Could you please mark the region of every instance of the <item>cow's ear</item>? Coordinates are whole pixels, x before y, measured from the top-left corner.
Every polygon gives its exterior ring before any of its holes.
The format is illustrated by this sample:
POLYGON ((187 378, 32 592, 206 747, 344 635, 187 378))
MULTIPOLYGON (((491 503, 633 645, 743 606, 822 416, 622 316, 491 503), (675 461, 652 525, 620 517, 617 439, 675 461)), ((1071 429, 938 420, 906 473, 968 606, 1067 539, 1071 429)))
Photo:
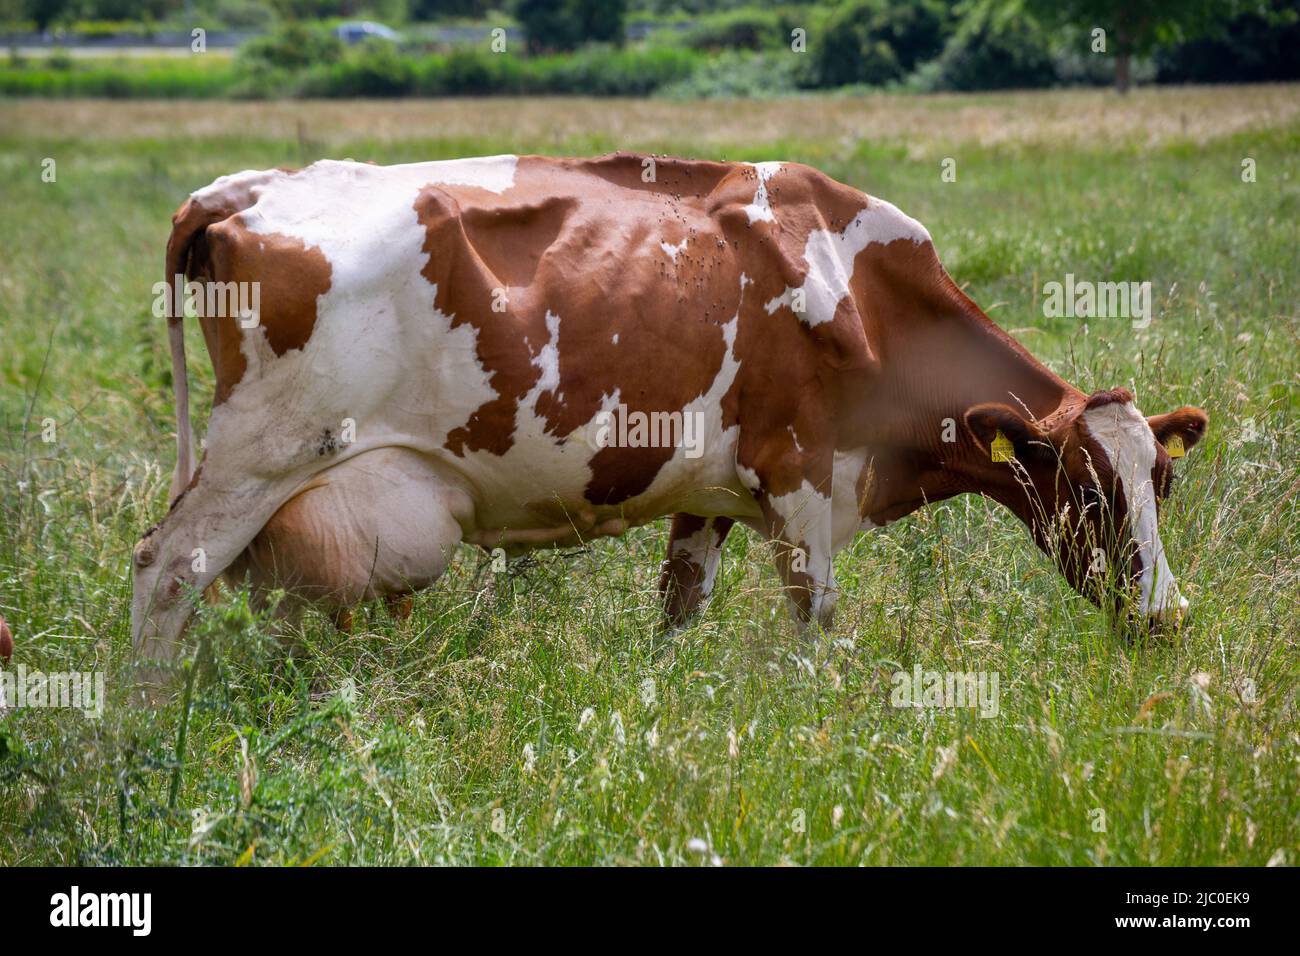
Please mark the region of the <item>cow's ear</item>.
POLYGON ((1185 406, 1170 413, 1148 417, 1148 423, 1158 441, 1167 448, 1175 437, 1181 440, 1182 451, 1190 450, 1204 435, 1208 421, 1206 414, 1199 408, 1185 406))
POLYGON ((999 403, 984 403, 972 406, 965 414, 965 423, 982 450, 994 460, 999 460, 1000 442, 999 435, 1013 445, 1015 457, 1023 462, 1052 456, 1049 437, 1035 423, 1010 406, 999 403))

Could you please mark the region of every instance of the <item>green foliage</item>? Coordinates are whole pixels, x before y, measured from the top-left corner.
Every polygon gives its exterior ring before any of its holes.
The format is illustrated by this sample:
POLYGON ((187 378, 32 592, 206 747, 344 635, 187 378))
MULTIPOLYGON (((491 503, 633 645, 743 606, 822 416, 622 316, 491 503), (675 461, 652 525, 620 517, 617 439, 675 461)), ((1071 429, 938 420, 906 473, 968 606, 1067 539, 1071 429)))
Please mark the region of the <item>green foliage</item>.
POLYGON ((767 50, 779 48, 789 49, 790 30, 801 21, 806 28, 807 11, 795 8, 742 7, 700 17, 686 32, 680 35, 680 42, 694 49, 705 50, 767 50))
POLYGON ((1300 0, 1274 0, 1237 16, 1209 35, 1174 46, 1158 49, 1155 58, 1160 82, 1188 83, 1271 82, 1300 79, 1300 0))
POLYGON ((1241 5, 1240 0, 1146 0, 1138 4, 1130 0, 1028 0, 1028 7, 1046 22, 1078 28, 1101 27, 1107 31, 1108 48, 1122 54, 1148 55, 1159 44, 1181 42, 1197 38, 1213 30, 1236 12, 1241 5))
POLYGON ((239 66, 252 72, 283 71, 291 73, 313 67, 327 67, 340 61, 343 55, 343 44, 326 28, 295 21, 291 21, 244 44, 238 51, 239 66))
POLYGON ((493 93, 518 93, 524 89, 524 66, 517 58, 492 54, 487 51, 457 48, 447 55, 426 58, 420 72, 419 90, 422 95, 487 95, 493 93))
POLYGON ((120 61, 95 58, 61 60, 57 58, 22 60, 0 67, 0 94, 15 96, 139 98, 207 98, 227 96, 236 88, 236 73, 229 60, 167 57, 155 59, 134 58, 120 61))
POLYGON ((574 50, 585 43, 594 42, 622 43, 627 0, 517 0, 513 12, 524 29, 530 52, 574 50))
POLYGON ((711 58, 685 78, 660 88, 660 96, 679 99, 718 97, 763 97, 788 95, 797 91, 800 79, 797 59, 785 53, 751 53, 743 51, 727 51, 711 58))
POLYGON ((938 0, 852 0, 834 8, 817 29, 809 44, 812 57, 811 86, 830 87, 859 83, 878 85, 901 79, 942 50, 948 24, 948 9, 938 0))
POLYGON ((311 68, 297 87, 298 94, 306 96, 357 97, 397 97, 411 95, 416 89, 417 70, 413 60, 399 53, 392 43, 372 39, 349 50, 340 61, 326 66, 311 68))
POLYGON ((478 49, 456 48, 448 53, 415 58, 401 55, 388 44, 367 44, 346 52, 341 61, 327 68, 313 69, 298 77, 274 75, 265 86, 245 86, 244 95, 267 97, 290 95, 329 97, 422 95, 427 96, 554 94, 643 96, 690 75, 699 65, 701 58, 687 49, 651 48, 635 51, 593 45, 569 55, 547 55, 523 59, 478 49))
POLYGON ((528 90, 559 94, 643 96, 692 74, 702 59, 688 50, 651 48, 641 51, 626 51, 605 47, 589 47, 572 56, 539 58, 527 63, 528 90))
POLYGON ((22 5, 23 11, 34 24, 37 30, 43 32, 73 10, 73 0, 23 0, 22 5))
POLYGON ((483 18, 502 7, 500 0, 408 0, 408 14, 413 21, 430 21, 451 18, 483 18))
POLYGON ((210 14, 214 23, 227 28, 238 30, 268 30, 274 25, 276 17, 274 9, 259 0, 215 0, 210 14))
POLYGON ((1057 78, 1049 34, 1029 15, 1002 16, 985 4, 962 19, 959 27, 948 39, 940 56, 921 67, 915 79, 916 88, 930 91, 945 90, 964 91, 1050 87, 1057 78))
MULTIPOLYGON (((802 89, 888 87, 925 91, 971 91, 1155 80, 1176 82, 1286 79, 1300 74, 1292 49, 1300 37, 1300 0, 1268 0, 1229 21, 1237 0, 1160 1, 1137 8, 1119 0, 1068 0, 1063 6, 1044 0, 867 0, 762 6, 727 0, 694 0, 669 10, 652 2, 637 3, 637 16, 664 27, 690 17, 688 30, 661 29, 629 50, 622 47, 626 3, 595 0, 523 0, 513 8, 527 33, 529 56, 516 49, 491 57, 484 44, 435 44, 432 26, 409 30, 397 49, 345 50, 320 18, 362 14, 341 0, 284 0, 274 8, 244 0, 195 0, 205 21, 266 31, 238 51, 236 72, 224 74, 195 63, 202 76, 184 77, 184 65, 162 70, 119 60, 82 67, 61 54, 28 71, 12 53, 8 72, 0 68, 0 90, 13 95, 224 96, 228 97, 478 95, 573 92, 593 95, 762 96, 802 89), (1093 53, 1091 31, 1097 26, 1107 31, 1107 50, 1093 53), (792 30, 806 30, 806 53, 791 50, 792 30), (67 72, 61 80, 45 70, 67 72)), ((387 0, 367 8, 373 15, 385 9, 397 17, 478 17, 477 26, 509 22, 478 0, 466 0, 444 9, 387 0)), ((146 36, 159 27, 155 20, 73 22, 80 33, 98 36, 146 36)), ((68 8, 60 23, 110 8, 85 0, 68 8)))

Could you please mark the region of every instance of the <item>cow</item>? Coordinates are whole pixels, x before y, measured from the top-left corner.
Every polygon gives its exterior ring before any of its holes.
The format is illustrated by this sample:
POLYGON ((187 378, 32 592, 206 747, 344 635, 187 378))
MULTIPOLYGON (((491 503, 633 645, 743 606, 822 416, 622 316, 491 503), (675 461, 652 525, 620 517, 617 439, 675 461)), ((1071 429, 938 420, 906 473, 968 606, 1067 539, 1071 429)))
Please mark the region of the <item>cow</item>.
POLYGON ((178 442, 170 511, 134 548, 132 624, 136 658, 157 664, 173 658, 196 595, 223 574, 261 595, 282 587, 291 605, 319 604, 342 620, 357 601, 397 600, 441 576, 460 542, 511 552, 591 540, 672 515, 660 586, 667 629, 681 628, 709 599, 729 529, 739 520, 772 542, 776 565, 800 628, 827 629, 837 596, 832 560, 859 532, 880 528, 927 504, 971 492, 1010 508, 1076 589, 1098 604, 1114 599, 1154 622, 1177 620, 1187 607, 1166 559, 1156 522, 1173 475, 1168 446, 1184 453, 1205 433, 1207 415, 1192 406, 1145 418, 1125 387, 1088 394, 1066 383, 984 315, 942 268, 928 230, 898 209, 797 162, 709 162, 621 153, 591 159, 508 155, 392 166, 340 161, 228 175, 193 193, 175 215, 164 262, 178 442), (216 383, 203 457, 194 462, 179 283, 254 289, 256 307, 200 317, 216 383))

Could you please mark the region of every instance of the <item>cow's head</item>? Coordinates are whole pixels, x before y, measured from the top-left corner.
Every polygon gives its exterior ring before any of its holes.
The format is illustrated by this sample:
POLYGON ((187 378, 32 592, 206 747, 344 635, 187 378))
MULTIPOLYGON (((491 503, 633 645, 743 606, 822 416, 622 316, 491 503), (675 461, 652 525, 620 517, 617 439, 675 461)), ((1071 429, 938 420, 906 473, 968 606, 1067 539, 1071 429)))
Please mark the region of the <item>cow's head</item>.
POLYGON ((1118 610, 1131 595, 1139 612, 1155 623, 1179 620, 1187 607, 1167 562, 1158 529, 1159 507, 1170 491, 1174 471, 1169 449, 1177 454, 1191 449, 1204 433, 1208 418, 1199 408, 1185 407, 1164 415, 1144 417, 1134 405, 1132 393, 1123 388, 1092 394, 1085 403, 1052 420, 1039 423, 1005 404, 980 404, 968 410, 965 423, 988 455, 1000 435, 1012 444, 1015 461, 1000 465, 1021 488, 1007 492, 1007 503, 1028 523, 1039 546, 1053 557, 1074 588, 1100 605, 1112 597, 1118 610))
POLYGON ((132 559, 133 598, 131 609, 135 678, 144 700, 156 704, 162 703, 172 683, 175 659, 187 621, 193 613, 192 586, 195 577, 189 556, 184 553, 172 554, 162 525, 147 532, 134 548, 132 559))

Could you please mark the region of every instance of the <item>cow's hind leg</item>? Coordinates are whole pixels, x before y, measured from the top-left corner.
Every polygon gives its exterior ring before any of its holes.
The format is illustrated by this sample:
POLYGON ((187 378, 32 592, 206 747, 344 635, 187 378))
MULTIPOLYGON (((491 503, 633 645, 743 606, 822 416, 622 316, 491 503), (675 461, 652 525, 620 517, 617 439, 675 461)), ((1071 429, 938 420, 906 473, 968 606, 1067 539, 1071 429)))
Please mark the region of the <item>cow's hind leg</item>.
POLYGON ((671 633, 683 627, 708 602, 720 565, 723 545, 734 520, 727 517, 703 517, 679 512, 673 516, 666 557, 663 566, 659 585, 664 611, 664 629, 671 633))

